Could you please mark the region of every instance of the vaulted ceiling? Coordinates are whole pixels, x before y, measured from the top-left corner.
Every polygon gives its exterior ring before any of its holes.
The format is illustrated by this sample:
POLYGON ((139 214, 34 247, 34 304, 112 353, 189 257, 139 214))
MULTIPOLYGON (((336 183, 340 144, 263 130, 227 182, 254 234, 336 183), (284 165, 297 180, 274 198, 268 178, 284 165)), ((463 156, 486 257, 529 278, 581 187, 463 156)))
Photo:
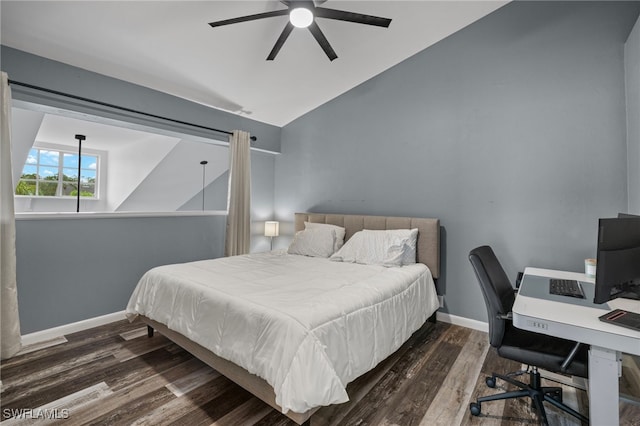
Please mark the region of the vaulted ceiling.
POLYGON ((433 44, 502 6, 507 1, 351 1, 331 0, 319 3, 323 7, 391 18, 389 29, 317 17, 318 25, 338 55, 336 60, 330 61, 307 29, 294 29, 274 61, 265 60, 288 20, 287 15, 215 28, 208 26, 209 22, 287 8, 281 1, 13 1, 2 0, 0 4, 1 26, 0 40, 4 45, 154 89, 270 124, 282 126, 433 44))

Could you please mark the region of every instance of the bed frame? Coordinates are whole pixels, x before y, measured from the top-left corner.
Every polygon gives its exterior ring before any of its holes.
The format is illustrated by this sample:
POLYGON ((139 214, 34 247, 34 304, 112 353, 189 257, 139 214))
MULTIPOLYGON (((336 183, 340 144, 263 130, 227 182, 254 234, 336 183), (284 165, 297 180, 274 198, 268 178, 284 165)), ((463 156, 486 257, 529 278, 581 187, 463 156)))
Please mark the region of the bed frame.
MULTIPOLYGON (((435 280, 440 276, 440 225, 438 219, 398 217, 330 214, 295 213, 295 232, 304 229, 304 222, 326 223, 341 226, 346 229, 345 242, 357 231, 365 229, 381 230, 388 229, 419 229, 417 248, 417 262, 427 264, 435 280)), ((216 355, 210 351, 177 332, 168 329, 165 325, 144 316, 139 316, 140 320, 148 326, 148 335, 152 338, 154 329, 187 351, 280 412, 283 410, 275 403, 275 393, 272 387, 263 379, 247 371, 241 367, 216 355)), ((348 388, 348 392, 371 388, 384 375, 386 362, 407 346, 403 345, 399 350, 368 373, 356 380, 358 386, 348 388)), ((297 413, 290 411, 285 415, 298 424, 310 424, 313 420, 312 415, 321 409, 326 410, 326 407, 318 407, 303 413, 297 413)), ((326 418, 331 414, 325 413, 322 417, 326 418)))

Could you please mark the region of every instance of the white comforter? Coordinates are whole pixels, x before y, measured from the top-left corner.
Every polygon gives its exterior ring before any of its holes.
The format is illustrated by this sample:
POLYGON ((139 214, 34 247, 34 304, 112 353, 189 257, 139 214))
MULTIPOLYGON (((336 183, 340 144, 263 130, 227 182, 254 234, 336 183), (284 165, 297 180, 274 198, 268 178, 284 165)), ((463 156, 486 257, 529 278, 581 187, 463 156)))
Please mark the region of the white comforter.
POLYGON ((129 320, 140 314, 164 324, 218 355, 263 378, 274 388, 277 402, 285 413, 289 410, 302 413, 314 407, 347 401, 346 385, 375 366, 402 345, 438 307, 436 291, 429 269, 422 264, 391 268, 338 262, 276 252, 272 252, 157 267, 147 272, 140 280, 130 299, 126 312, 129 320))

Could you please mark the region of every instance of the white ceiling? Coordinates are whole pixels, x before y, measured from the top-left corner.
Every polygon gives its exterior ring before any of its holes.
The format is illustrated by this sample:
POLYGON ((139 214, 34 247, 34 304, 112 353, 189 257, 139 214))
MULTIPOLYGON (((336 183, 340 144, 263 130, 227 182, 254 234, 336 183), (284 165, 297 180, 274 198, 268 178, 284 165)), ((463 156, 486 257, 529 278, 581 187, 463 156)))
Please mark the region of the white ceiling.
POLYGON ((151 140, 158 141, 171 141, 178 142, 178 138, 136 130, 116 125, 111 125, 54 114, 45 114, 43 118, 35 140, 39 142, 51 143, 59 145, 71 146, 77 148, 76 134, 86 135, 87 139, 83 146, 98 150, 109 151, 132 143, 145 142, 151 140))
POLYGON ((389 18, 393 21, 388 29, 320 18, 316 21, 338 55, 338 59, 330 62, 307 29, 295 29, 274 61, 265 60, 289 18, 284 16, 214 28, 209 27, 208 22, 286 8, 278 1, 12 1, 2 0, 0 4, 1 26, 0 41, 4 45, 127 81, 278 126, 282 126, 488 14, 508 2, 479 0, 465 1, 353 1, 329 0, 321 6, 389 18))

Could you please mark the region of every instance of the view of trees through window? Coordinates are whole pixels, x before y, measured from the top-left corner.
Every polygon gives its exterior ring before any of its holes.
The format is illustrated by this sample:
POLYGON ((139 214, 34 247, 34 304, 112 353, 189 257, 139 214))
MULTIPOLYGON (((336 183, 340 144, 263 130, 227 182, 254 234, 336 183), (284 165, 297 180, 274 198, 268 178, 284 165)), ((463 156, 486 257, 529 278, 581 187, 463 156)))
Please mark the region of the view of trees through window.
POLYGON ((76 153, 40 148, 32 148, 29 153, 18 184, 15 191, 15 195, 53 197, 76 197, 78 193, 78 166, 81 165, 80 172, 80 197, 97 198, 96 188, 99 159, 97 155, 84 155, 80 156, 76 153))

